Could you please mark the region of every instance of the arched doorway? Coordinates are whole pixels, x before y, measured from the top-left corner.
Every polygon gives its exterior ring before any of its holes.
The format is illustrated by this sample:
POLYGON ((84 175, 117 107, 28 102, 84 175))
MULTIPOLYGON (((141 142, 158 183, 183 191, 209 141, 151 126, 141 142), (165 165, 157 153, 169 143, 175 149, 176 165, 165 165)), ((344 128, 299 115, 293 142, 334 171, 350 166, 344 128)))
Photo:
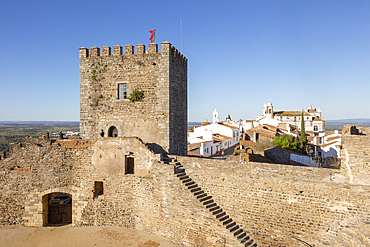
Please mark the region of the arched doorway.
POLYGON ((56 192, 54 193, 50 193, 43 196, 43 211, 44 225, 60 226, 72 223, 72 195, 65 193, 56 192))
POLYGON ((118 130, 115 126, 111 126, 108 130, 108 137, 117 137, 118 135, 118 130))

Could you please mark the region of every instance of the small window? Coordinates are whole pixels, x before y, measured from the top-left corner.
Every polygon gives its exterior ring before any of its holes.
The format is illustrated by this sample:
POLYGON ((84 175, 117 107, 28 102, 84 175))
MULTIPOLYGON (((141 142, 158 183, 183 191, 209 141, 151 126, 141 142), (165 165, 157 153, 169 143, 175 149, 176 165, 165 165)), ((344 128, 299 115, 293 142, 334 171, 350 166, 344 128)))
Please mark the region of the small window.
POLYGON ((103 195, 104 193, 103 182, 101 181, 95 181, 94 188, 94 198, 96 198, 100 195, 103 195))
POLYGON ((318 131, 318 126, 315 125, 314 127, 314 131, 318 131))
POLYGON ((118 92, 117 96, 119 96, 116 98, 121 99, 127 99, 127 83, 118 83, 118 92))

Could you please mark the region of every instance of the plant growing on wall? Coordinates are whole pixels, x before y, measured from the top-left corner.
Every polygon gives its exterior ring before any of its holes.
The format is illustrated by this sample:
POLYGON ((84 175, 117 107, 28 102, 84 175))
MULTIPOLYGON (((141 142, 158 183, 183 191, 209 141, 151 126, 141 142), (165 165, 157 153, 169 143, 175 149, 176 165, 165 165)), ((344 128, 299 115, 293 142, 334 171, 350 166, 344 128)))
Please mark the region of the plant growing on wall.
POLYGON ((138 101, 143 98, 144 95, 143 92, 140 91, 135 89, 130 96, 129 100, 132 102, 138 101))

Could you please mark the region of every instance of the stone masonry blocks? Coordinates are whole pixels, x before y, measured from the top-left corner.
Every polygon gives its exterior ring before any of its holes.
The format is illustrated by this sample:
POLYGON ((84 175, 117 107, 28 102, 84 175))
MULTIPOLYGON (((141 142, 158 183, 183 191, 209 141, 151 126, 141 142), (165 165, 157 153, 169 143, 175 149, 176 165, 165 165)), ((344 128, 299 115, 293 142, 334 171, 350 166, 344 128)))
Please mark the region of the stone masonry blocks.
POLYGON ((158 53, 158 44, 149 44, 149 51, 145 52, 145 45, 139 43, 136 47, 136 55, 134 51, 134 45, 125 45, 125 55, 121 55, 121 46, 113 46, 113 56, 111 56, 109 47, 102 47, 102 55, 100 56, 98 47, 93 47, 90 51, 80 48, 80 134, 83 139, 95 139, 100 138, 101 129, 105 134, 104 138, 110 135, 112 128, 116 129, 116 135, 120 137, 140 137, 144 142, 149 144, 157 152, 167 152, 173 154, 186 154, 187 108, 187 59, 167 41, 161 44, 162 53, 158 53), (131 103, 128 99, 135 90, 141 91, 144 97, 138 101, 131 103), (119 98, 123 94, 118 91, 121 84, 125 85, 125 98, 119 98), (90 56, 84 56, 89 52, 90 56))
POLYGON ((107 46, 103 46, 102 49, 102 56, 110 56, 111 54, 111 48, 107 46))
POLYGON ((117 56, 122 55, 122 46, 117 45, 113 47, 113 55, 117 56))

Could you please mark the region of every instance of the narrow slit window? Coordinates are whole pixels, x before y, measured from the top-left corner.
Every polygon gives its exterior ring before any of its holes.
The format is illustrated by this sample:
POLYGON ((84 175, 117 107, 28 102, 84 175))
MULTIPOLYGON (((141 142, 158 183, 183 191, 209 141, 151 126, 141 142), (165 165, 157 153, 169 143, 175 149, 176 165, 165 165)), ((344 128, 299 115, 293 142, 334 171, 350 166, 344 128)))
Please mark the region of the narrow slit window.
POLYGON ((104 194, 104 190, 103 183, 102 181, 95 181, 94 188, 94 198, 96 198, 100 195, 103 195, 104 194))
POLYGON ((125 174, 134 174, 134 157, 130 156, 126 156, 125 161, 125 174))

